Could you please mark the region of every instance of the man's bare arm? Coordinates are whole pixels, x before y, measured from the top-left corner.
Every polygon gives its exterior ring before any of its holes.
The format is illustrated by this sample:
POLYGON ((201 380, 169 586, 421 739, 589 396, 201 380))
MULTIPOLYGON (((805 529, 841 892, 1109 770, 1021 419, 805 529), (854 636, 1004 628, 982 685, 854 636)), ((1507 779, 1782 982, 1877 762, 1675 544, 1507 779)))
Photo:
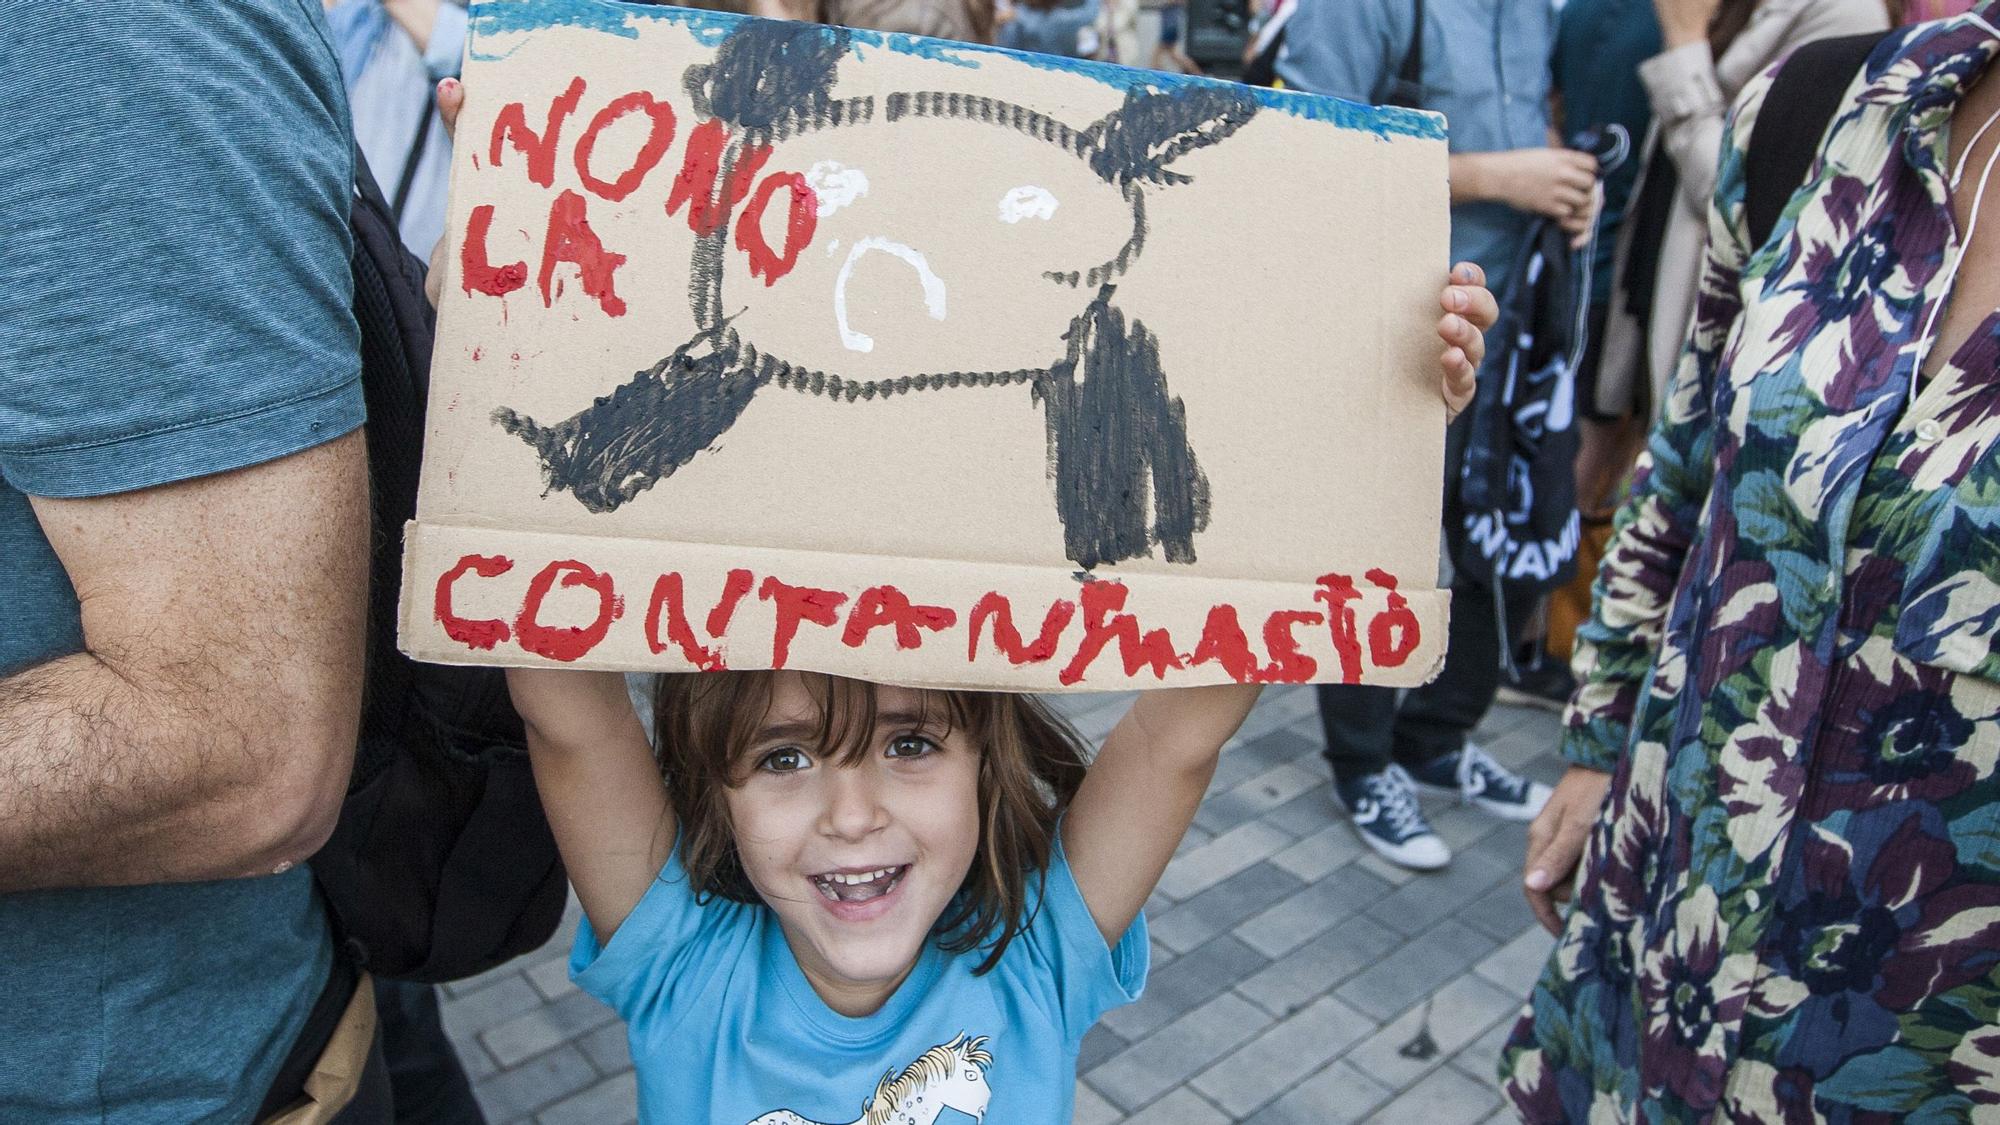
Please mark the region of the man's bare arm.
POLYGON ((366 450, 358 432, 285 458, 232 472, 99 499, 31 501, 80 598, 86 651, 0 678, 0 892, 52 887, 186 881, 265 874, 309 857, 330 833, 347 782, 358 724, 368 569, 366 450))

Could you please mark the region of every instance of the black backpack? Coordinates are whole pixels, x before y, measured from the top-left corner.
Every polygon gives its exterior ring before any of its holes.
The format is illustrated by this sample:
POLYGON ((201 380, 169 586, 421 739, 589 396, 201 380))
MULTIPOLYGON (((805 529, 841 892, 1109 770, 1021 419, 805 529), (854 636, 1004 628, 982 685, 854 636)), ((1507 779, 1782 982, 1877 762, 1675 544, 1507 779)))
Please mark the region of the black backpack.
POLYGON ((1746 224, 1753 249, 1767 242, 1790 199, 1803 185, 1813 161, 1857 71, 1888 33, 1877 32, 1805 43, 1786 59, 1767 94, 1748 145, 1745 161, 1746 224))
POLYGON ((310 865, 330 912, 337 943, 351 961, 379 977, 432 983, 469 977, 543 945, 554 932, 566 904, 566 876, 530 776, 522 727, 499 669, 416 663, 395 647, 404 525, 414 518, 434 317, 423 290, 424 267, 401 243, 393 214, 357 150, 352 210, 354 309, 361 331, 367 446, 373 494, 371 580, 364 705, 354 771, 336 829, 310 865))

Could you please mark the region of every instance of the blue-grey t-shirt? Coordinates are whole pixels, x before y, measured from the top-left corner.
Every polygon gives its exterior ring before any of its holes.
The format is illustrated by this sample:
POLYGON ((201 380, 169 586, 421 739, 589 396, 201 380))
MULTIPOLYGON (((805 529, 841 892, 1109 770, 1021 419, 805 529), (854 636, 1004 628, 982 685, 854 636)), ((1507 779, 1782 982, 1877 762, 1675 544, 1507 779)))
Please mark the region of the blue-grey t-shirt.
POLYGON ((798 965, 773 911, 761 904, 697 903, 677 851, 607 945, 600 945, 587 921, 580 927, 570 965, 575 982, 624 1018, 637 1071, 640 1120, 663 1125, 781 1121, 844 1122, 857 1120, 865 1103, 880 1097, 896 1108, 882 1120, 930 1120, 922 1110, 937 1109, 937 1123, 1053 1123, 1070 1121, 1080 1040, 1104 1011, 1137 998, 1147 974, 1149 947, 1143 915, 1109 948, 1090 914, 1058 843, 1045 876, 1028 878, 1032 920, 985 976, 972 975, 983 954, 946 954, 933 942, 882 1009, 862 1018, 846 1017, 825 1005, 798 965))
MULTIPOLYGON (((132 0, 86 5, 0 0, 0 544, 0 596, 10 615, 0 634, 0 675, 81 650, 77 600, 25 497, 73 498, 124 492, 267 461, 352 431, 363 419, 346 234, 352 144, 337 66, 317 0, 132 0)), ((304 868, 283 876, 209 883, 0 895, 0 1117, 40 1123, 246 1121, 255 1111, 328 972, 331 939, 304 868)), ((0 754, 32 755, 33 746, 9 745, 0 754)))
MULTIPOLYGON (((1277 70, 1289 86, 1371 104, 1397 100, 1446 115, 1451 153, 1472 153, 1544 146, 1548 143, 1550 64, 1556 17, 1551 0, 1426 0, 1420 91, 1394 89, 1415 28, 1414 0, 1301 0, 1287 28, 1277 70)), ((1485 268, 1490 289, 1504 294, 1507 276, 1534 216, 1495 201, 1460 204, 1452 208, 1451 253, 1453 260, 1471 260, 1485 268)))

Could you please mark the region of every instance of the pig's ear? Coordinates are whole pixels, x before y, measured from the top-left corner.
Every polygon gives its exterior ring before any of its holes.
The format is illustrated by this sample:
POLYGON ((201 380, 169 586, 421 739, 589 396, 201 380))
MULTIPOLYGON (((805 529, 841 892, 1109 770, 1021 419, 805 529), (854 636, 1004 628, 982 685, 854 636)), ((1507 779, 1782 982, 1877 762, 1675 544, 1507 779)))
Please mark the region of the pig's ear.
POLYGON ((847 29, 792 21, 752 19, 743 21, 723 40, 711 64, 690 66, 685 73, 685 86, 697 111, 737 126, 758 128, 772 125, 793 113, 808 113, 829 101, 838 63, 849 47, 847 29))
POLYGON ((1185 153, 1222 141, 1249 120, 1259 105, 1246 91, 1203 85, 1164 91, 1132 89, 1121 107, 1093 125, 1085 134, 1094 147, 1088 158, 1094 171, 1108 181, 1124 185, 1139 181, 1157 184, 1189 183, 1189 178, 1166 167, 1185 153))

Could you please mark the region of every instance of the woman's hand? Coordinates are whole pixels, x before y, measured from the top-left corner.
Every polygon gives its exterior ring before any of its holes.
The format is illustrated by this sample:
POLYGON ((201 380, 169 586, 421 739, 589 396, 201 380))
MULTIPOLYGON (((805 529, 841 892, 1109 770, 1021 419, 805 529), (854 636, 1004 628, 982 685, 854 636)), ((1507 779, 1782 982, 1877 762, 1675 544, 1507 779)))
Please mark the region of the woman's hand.
POLYGON ((1474 263, 1462 262, 1453 268, 1448 284, 1441 293, 1440 303, 1444 313, 1437 325, 1437 332, 1446 347, 1439 357, 1443 397, 1448 409, 1448 421, 1458 415, 1472 400, 1476 386, 1476 373, 1485 355, 1484 332, 1492 328, 1498 317, 1497 301, 1486 287, 1484 271, 1474 263))
POLYGON ((1524 866, 1524 894, 1541 924, 1553 935, 1561 935, 1562 919, 1557 907, 1571 898, 1577 868, 1589 834, 1602 808, 1613 775, 1583 766, 1571 766, 1560 780, 1544 808, 1528 828, 1528 854, 1524 866))

